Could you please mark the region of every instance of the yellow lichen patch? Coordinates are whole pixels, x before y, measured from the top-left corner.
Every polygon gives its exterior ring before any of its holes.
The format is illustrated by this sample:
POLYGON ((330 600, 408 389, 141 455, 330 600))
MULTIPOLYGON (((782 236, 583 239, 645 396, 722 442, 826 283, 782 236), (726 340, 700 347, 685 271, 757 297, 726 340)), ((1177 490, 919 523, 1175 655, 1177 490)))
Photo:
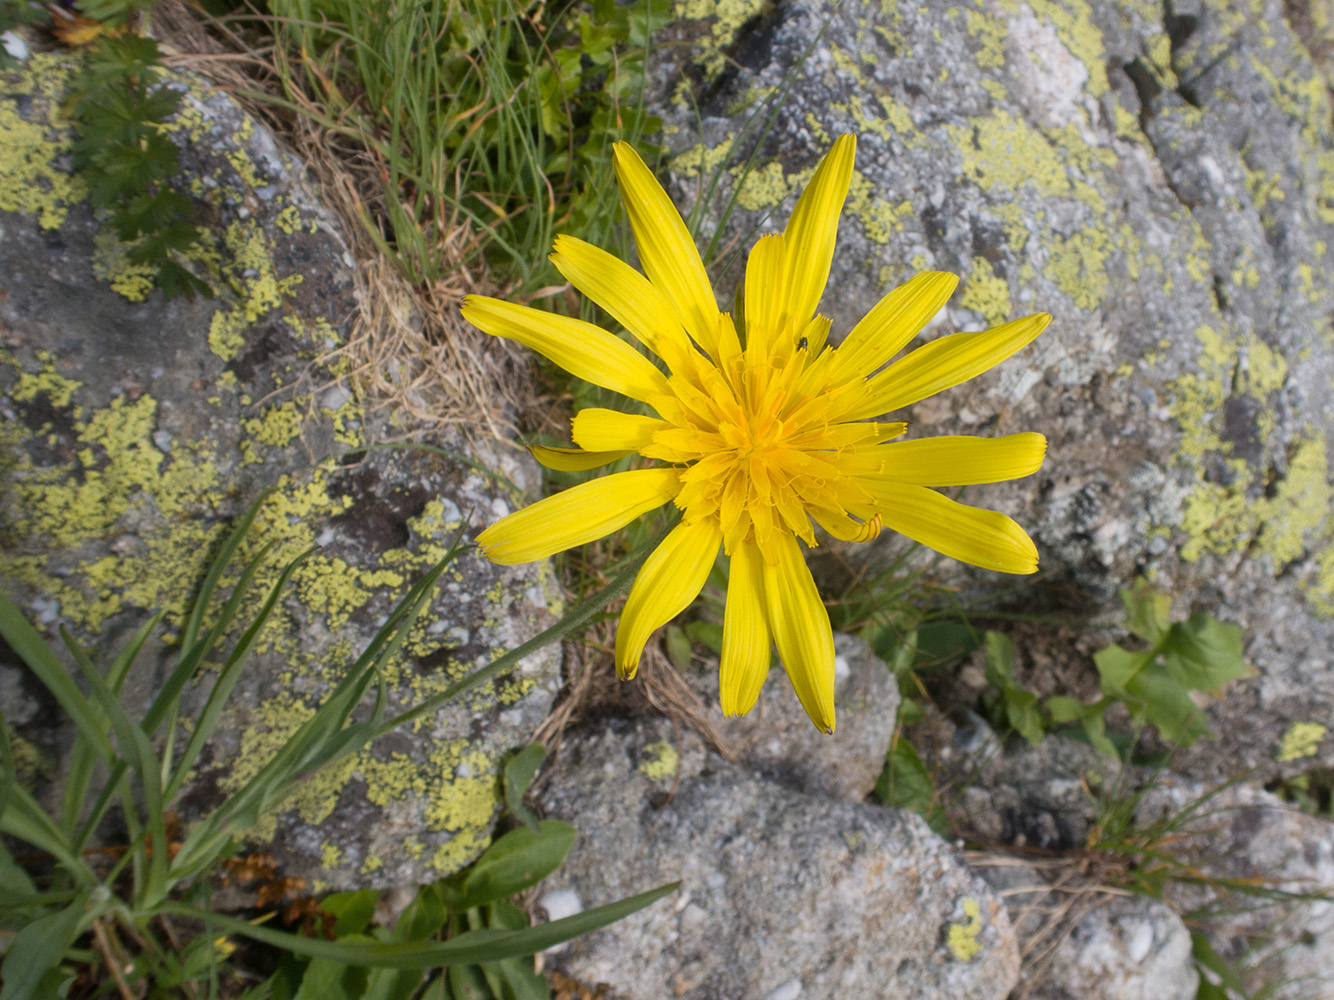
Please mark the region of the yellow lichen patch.
POLYGON ((1005 66, 1005 40, 1007 34, 1004 23, 993 17, 969 8, 966 12, 966 22, 969 33, 979 44, 974 56, 974 60, 978 66, 984 68, 1005 66))
POLYGON ((20 69, 9 71, 8 93, 28 95, 38 113, 33 121, 27 121, 19 114, 17 97, 0 98, 0 211, 34 213, 41 228, 51 230, 63 224, 70 206, 84 200, 87 192, 84 182, 56 166, 57 159, 70 153, 72 146, 68 120, 61 115, 61 108, 73 69, 65 55, 54 53, 34 53, 20 69))
POLYGON ((490 828, 501 795, 496 760, 460 739, 436 743, 425 762, 417 764, 402 754, 394 754, 387 760, 377 760, 364 753, 357 766, 367 785, 367 801, 384 809, 410 798, 425 801, 424 815, 429 831, 452 833, 451 839, 439 847, 431 859, 432 866, 443 874, 455 871, 476 856, 490 842, 490 828))
POLYGON ((979 938, 983 926, 979 903, 975 898, 967 897, 962 902, 962 907, 965 918, 963 922, 954 922, 950 924, 947 932, 946 945, 951 955, 958 961, 969 962, 981 952, 982 948, 979 938))
POLYGON ((1040 23, 1052 24, 1062 42, 1087 70, 1089 76, 1084 90, 1093 97, 1101 97, 1108 89, 1105 45, 1101 32, 1093 22, 1091 5, 1085 0, 1003 0, 1003 6, 1011 12, 1016 11, 1022 3, 1029 7, 1040 23))
MULTIPOLYGON (((785 176, 781 163, 775 161, 745 173, 736 192, 737 205, 746 211, 756 211, 777 206, 798 186, 798 180, 785 176)), ((739 169, 733 176, 740 176, 739 169)))
POLYGON ((675 748, 667 741, 658 741, 644 747, 637 770, 651 781, 659 783, 674 780, 679 767, 679 756, 675 748))
POLYGON ((875 243, 887 244, 892 234, 900 230, 904 220, 913 216, 916 210, 911 199, 904 199, 894 203, 881 199, 877 188, 860 172, 854 169, 846 205, 846 211, 860 221, 865 238, 875 243))
POLYGON ((1045 272, 1075 304, 1084 310, 1095 310, 1101 302, 1108 287, 1107 262, 1113 251, 1112 243, 1106 234, 1098 228, 1090 227, 1075 233, 1067 239, 1054 239, 1049 245, 1050 256, 1045 272))
POLYGON ((1291 726, 1283 735, 1279 752, 1276 758, 1277 762, 1286 762, 1316 755, 1320 744, 1328 733, 1328 727, 1314 722, 1299 722, 1291 726))
POLYGON ((764 6, 764 0, 675 0, 673 7, 674 18, 698 20, 713 18, 709 38, 700 43, 699 61, 704 68, 706 76, 711 78, 723 69, 725 62, 725 51, 735 38, 738 30, 747 21, 759 14, 764 6))
POLYGON ((260 417, 247 419, 243 425, 251 440, 257 443, 272 447, 285 447, 299 436, 303 420, 303 413, 294 400, 275 406, 266 408, 260 417))
POLYGON ((959 299, 959 305, 982 315, 988 325, 997 325, 1007 319, 1012 308, 1008 283, 996 274, 990 262, 984 258, 977 258, 959 299))
POLYGON ((111 229, 104 228, 95 235, 92 266, 95 276, 129 301, 142 303, 153 289, 157 270, 153 264, 136 264, 130 260, 130 253, 137 244, 120 241, 111 229))
POLYGON ((1259 541, 1261 549, 1273 556, 1277 566, 1281 566, 1299 556, 1305 549, 1306 541, 1330 516, 1332 496, 1324 431, 1317 431, 1300 441, 1289 462, 1286 474, 1278 484, 1273 497, 1257 502, 1257 515, 1262 525, 1259 541))
MULTIPOLYGON (((20 372, 17 383, 8 394, 15 402, 32 403, 40 396, 45 396, 49 405, 56 409, 64 409, 70 406, 74 392, 81 386, 81 382, 62 376, 56 371, 57 359, 49 351, 39 351, 36 355, 42 369, 38 372, 20 372)), ((18 362, 6 352, 0 352, 0 362, 19 368, 18 362)))
POLYGON ((320 846, 321 856, 321 865, 326 868, 335 868, 341 863, 343 851, 336 845, 326 841, 320 846))

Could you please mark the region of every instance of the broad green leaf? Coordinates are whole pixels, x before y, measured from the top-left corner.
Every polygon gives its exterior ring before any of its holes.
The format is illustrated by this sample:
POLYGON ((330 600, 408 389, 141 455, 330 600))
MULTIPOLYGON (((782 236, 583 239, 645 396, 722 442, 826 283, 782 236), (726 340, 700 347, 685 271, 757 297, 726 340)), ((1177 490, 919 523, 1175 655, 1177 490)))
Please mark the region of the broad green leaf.
POLYGON ((539 828, 538 818, 523 802, 524 796, 531 785, 546 756, 545 748, 540 744, 532 744, 510 757, 504 766, 503 785, 506 805, 512 815, 532 831, 537 832, 539 828))
POLYGON ((905 739, 896 738, 875 789, 876 796, 887 805, 911 810, 924 817, 931 827, 938 832, 943 831, 945 818, 931 777, 914 748, 905 739))
POLYGON ((964 622, 956 619, 948 619, 924 623, 917 630, 916 655, 913 667, 920 671, 944 668, 961 660, 979 646, 979 638, 976 631, 964 622))
POLYGON ((1107 737, 1105 726, 1105 710, 1111 699, 1103 699, 1093 704, 1084 704, 1076 699, 1062 696, 1054 696, 1046 700, 1045 706, 1055 724, 1079 722, 1090 744, 1098 751, 1114 758, 1120 757, 1116 747, 1107 737))
POLYGON ((1207 734, 1202 711, 1191 699, 1187 690, 1165 667, 1155 664, 1137 675, 1131 687, 1139 705, 1131 711, 1135 717, 1156 726, 1163 739, 1184 747, 1192 744, 1199 737, 1207 734))
MULTIPOLYGON (((293 1000, 362 1000, 367 986, 368 970, 363 967, 352 966, 325 959, 316 958, 311 960, 302 978, 301 984, 293 1000)), ((353 942, 362 936, 353 936, 353 942)))
POLYGON ((1115 643, 1094 654, 1093 658, 1099 672, 1101 688, 1105 694, 1120 698, 1132 697, 1127 687, 1133 680, 1154 658, 1153 649, 1136 652, 1127 651, 1115 643))
POLYGON ((447 971, 446 978, 450 1000, 495 1000, 481 968, 473 965, 453 965, 447 971))
POLYGON ((380 897, 379 890, 368 889, 331 894, 320 901, 321 908, 336 918, 333 932, 335 936, 340 938, 364 932, 374 916, 380 897))
MULTIPOLYGON (((211 914, 211 920, 218 931, 244 936, 295 954, 370 967, 405 969, 424 969, 462 964, 476 964, 536 953, 622 919, 677 890, 679 883, 671 883, 652 890, 565 918, 519 931, 471 931, 445 942, 432 941, 356 943, 326 941, 278 931, 222 914, 211 914)), ((202 915, 195 908, 167 901, 159 908, 159 912, 197 918, 202 915)))
POLYGON ((989 630, 985 634, 986 670, 987 682, 1003 690, 1012 679, 1015 665, 1015 649, 1012 640, 1003 633, 989 630))
POLYGON ((686 672, 690 667, 692 656, 692 642, 685 629, 680 626, 674 624, 668 626, 666 630, 666 650, 669 660, 678 672, 686 672))
POLYGON ((1003 696, 1006 715, 1010 725, 1030 743, 1036 745, 1045 734, 1046 730, 1036 694, 1011 685, 1006 690, 1003 696))
POLYGON ((1163 653, 1173 671, 1186 687, 1200 691, 1215 692, 1229 681, 1250 675, 1252 671, 1244 661, 1242 631, 1236 624, 1224 623, 1205 613, 1197 613, 1185 622, 1172 624, 1163 644, 1163 653))
POLYGON ((499 838, 467 869, 445 881, 444 887, 450 907, 456 912, 507 898, 533 885, 559 868, 572 847, 577 836, 575 828, 566 823, 555 820, 542 820, 536 833, 526 827, 513 830, 499 838))
POLYGON ((1144 578, 1139 577, 1131 588, 1118 591, 1126 612, 1126 627, 1134 634, 1152 644, 1157 644, 1170 626, 1171 598, 1167 595, 1156 592, 1144 578))

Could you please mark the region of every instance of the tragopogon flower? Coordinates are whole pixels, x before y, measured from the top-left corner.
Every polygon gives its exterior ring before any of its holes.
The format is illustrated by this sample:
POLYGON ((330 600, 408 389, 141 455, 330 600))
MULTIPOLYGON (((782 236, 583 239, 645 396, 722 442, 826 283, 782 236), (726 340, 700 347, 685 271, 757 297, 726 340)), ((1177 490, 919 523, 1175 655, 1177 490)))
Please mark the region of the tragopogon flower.
POLYGON ((834 729, 834 652, 829 618, 797 542, 817 545, 813 523, 840 540, 868 541, 886 526, 950 557, 1002 572, 1031 573, 1037 568, 1037 550, 1020 525, 1001 513, 962 505, 931 488, 1003 481, 1032 474, 1041 466, 1046 439, 1032 432, 991 439, 958 436, 900 441, 908 425, 869 419, 907 406, 986 371, 1026 346, 1051 319, 1041 313, 985 331, 941 336, 884 368, 941 308, 958 283, 955 275, 922 272, 884 297, 835 349, 827 343, 831 321, 816 312, 830 271, 838 219, 850 185, 856 138, 843 135, 821 162, 782 234, 761 236, 748 257, 738 317, 720 311, 697 248, 666 193, 629 144, 615 146, 615 171, 645 274, 581 239, 558 236, 550 259, 564 276, 664 363, 666 372, 633 347, 595 325, 491 298, 470 296, 462 314, 482 331, 526 344, 570 373, 648 405, 655 417, 592 407, 575 414, 572 449, 534 448, 535 457, 554 469, 592 469, 635 453, 657 464, 582 483, 503 518, 477 536, 485 553, 500 564, 532 561, 604 536, 670 500, 684 515, 642 567, 625 602, 616 639, 615 663, 622 678, 632 677, 649 636, 695 600, 721 548, 731 558, 720 667, 721 704, 727 715, 746 714, 757 701, 774 646, 805 711, 820 729, 834 729))

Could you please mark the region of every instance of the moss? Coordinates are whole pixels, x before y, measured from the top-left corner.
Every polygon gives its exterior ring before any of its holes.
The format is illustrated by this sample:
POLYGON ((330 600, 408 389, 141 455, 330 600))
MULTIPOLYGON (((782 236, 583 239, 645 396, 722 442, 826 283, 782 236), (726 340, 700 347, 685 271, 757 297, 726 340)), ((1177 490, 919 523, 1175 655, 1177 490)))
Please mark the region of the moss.
POLYGON ((1328 733, 1328 726, 1311 722, 1300 722, 1292 725, 1283 735, 1279 752, 1276 758, 1277 762, 1287 762, 1316 755, 1320 744, 1328 733))
POLYGON ((975 898, 967 897, 962 902, 962 907, 965 918, 963 922, 954 922, 949 925, 946 940, 946 947, 955 960, 963 962, 970 962, 981 952, 982 948, 979 938, 983 926, 979 903, 975 898))
POLYGON ((1008 282, 996 274, 990 262, 984 258, 977 258, 959 299, 959 305, 980 314, 989 325, 996 325, 1007 319, 1012 309, 1008 282))
POLYGON ((66 55, 54 53, 34 53, 20 68, 5 72, 7 96, 0 98, 0 211, 33 213, 42 229, 54 230, 65 222, 69 207, 84 200, 87 191, 83 181, 57 166, 58 161, 72 152, 73 142, 68 121, 61 112, 63 99, 74 70, 66 55), (37 114, 19 115, 19 97, 35 102, 37 114))

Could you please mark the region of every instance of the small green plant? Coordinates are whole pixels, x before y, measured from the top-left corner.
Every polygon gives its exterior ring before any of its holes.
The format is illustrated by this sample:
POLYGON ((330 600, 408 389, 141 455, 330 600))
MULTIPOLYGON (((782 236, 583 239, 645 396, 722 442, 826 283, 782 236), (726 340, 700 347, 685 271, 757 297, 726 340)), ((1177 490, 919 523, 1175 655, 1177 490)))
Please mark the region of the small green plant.
POLYGON ((329 942, 286 933, 213 911, 209 903, 212 871, 234 849, 236 837, 279 809, 289 794, 316 772, 463 691, 511 668, 530 651, 586 623, 607 600, 626 589, 640 560, 554 627, 419 705, 387 720, 383 670, 432 596, 437 580, 464 548, 460 540, 405 596, 326 700, 254 777, 181 835, 171 827, 172 804, 182 790, 290 576, 309 551, 286 565, 247 624, 237 619, 271 546, 267 544, 244 566, 225 600, 218 589, 264 499, 235 525, 206 574, 178 640, 175 665, 141 719, 132 719, 120 701, 127 675, 163 616, 153 616, 103 668, 62 629, 61 636, 82 686, 14 605, 0 596, 0 635, 50 693, 76 730, 60 795, 52 814, 21 784, 7 724, 0 716, 0 833, 29 845, 37 853, 23 865, 0 843, 0 939, 9 943, 0 970, 0 1000, 63 997, 82 969, 105 968, 122 996, 163 995, 171 987, 218 974, 220 935, 241 935, 293 954, 361 969, 415 970, 470 965, 505 980, 505 964, 619 918, 661 897, 671 886, 534 928, 522 927, 500 898, 548 873, 569 848, 572 830, 562 824, 538 823, 521 806, 522 794, 541 760, 532 749, 516 756, 503 780, 507 802, 525 825, 496 841, 483 863, 430 890, 452 913, 449 940, 435 941, 420 922, 400 925, 407 936, 329 942), (195 718, 179 717, 181 695, 207 664, 217 664, 203 708, 195 718), (123 830, 123 846, 109 853, 93 840, 109 821, 123 830), (373 707, 353 718, 372 686, 376 691, 373 707))
MULTIPOLYGON (((155 40, 130 33, 102 33, 95 42, 82 75, 76 81, 71 110, 80 134, 74 148, 74 165, 88 185, 90 203, 109 212, 110 223, 118 238, 131 245, 126 255, 131 264, 154 268, 159 287, 166 296, 212 296, 211 286, 191 272, 183 262, 202 236, 191 220, 196 212, 190 200, 169 185, 179 170, 179 151, 163 129, 179 108, 180 94, 160 80, 160 53, 155 40)), ((94 11, 114 5, 100 4, 94 11)))
POLYGON ((599 242, 618 216, 611 167, 611 144, 656 131, 660 123, 642 108, 649 34, 667 20, 666 0, 549 5, 518 0, 434 0, 406 5, 390 2, 271 0, 275 66, 287 100, 324 129, 364 146, 383 177, 383 218, 365 215, 366 232, 412 282, 429 285, 459 267, 455 230, 467 232, 469 260, 484 259, 502 279, 530 289, 548 279, 544 260, 557 229, 599 242))

